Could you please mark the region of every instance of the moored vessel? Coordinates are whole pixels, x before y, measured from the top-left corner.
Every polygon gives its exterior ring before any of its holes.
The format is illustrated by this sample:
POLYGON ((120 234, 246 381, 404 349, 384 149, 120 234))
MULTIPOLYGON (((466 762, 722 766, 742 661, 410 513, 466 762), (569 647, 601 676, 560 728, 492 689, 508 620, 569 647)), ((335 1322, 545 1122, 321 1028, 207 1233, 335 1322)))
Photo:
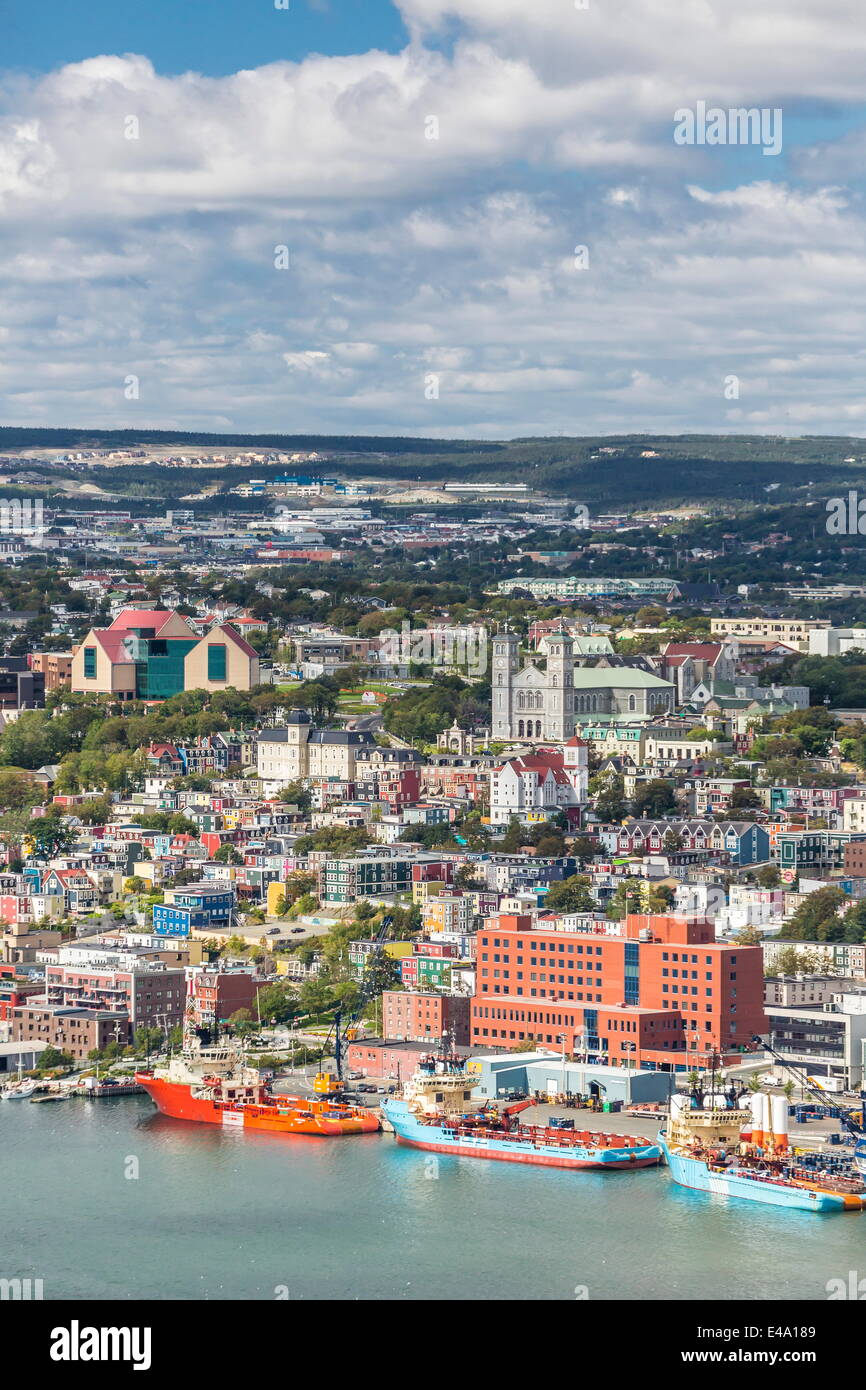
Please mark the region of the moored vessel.
POLYGON ((23 1100, 31 1098, 37 1089, 35 1081, 20 1081, 3 1090, 1 1094, 3 1099, 8 1100, 23 1100))
POLYGON ((170 1059, 166 1066, 138 1071, 134 1078, 148 1094, 162 1113, 173 1118, 287 1135, 336 1136, 377 1132, 380 1127, 379 1117, 369 1109, 345 1104, 338 1099, 304 1097, 276 1094, 254 1068, 245 1065, 237 1049, 230 1047, 211 1047, 188 1051, 170 1059))
POLYGON ((574 1169, 631 1169, 658 1164, 662 1158, 659 1146, 644 1139, 547 1126, 520 1124, 514 1116, 533 1103, 528 1101, 508 1108, 501 1114, 487 1103, 472 1102, 472 1081, 466 1073, 465 1060, 444 1049, 440 1054, 427 1054, 419 1059, 418 1069, 405 1086, 402 1097, 387 1097, 382 1103, 383 1113, 393 1128, 399 1144, 456 1156, 482 1158, 574 1169))
POLYGON ((674 1181, 679 1185, 717 1195, 812 1212, 861 1211, 866 1203, 866 1184, 852 1165, 825 1172, 790 1152, 788 1133, 788 1105, 785 1095, 752 1095, 750 1108, 740 1108, 713 1094, 706 1105, 697 1105, 693 1097, 678 1095, 672 1096, 667 1125, 658 1138, 674 1181))

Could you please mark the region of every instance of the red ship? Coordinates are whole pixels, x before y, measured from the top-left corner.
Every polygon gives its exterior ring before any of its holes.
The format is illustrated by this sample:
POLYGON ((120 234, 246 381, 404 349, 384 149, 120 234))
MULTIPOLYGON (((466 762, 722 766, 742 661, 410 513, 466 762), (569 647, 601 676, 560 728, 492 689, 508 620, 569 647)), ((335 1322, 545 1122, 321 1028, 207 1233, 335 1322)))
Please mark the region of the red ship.
POLYGON ((291 1135, 334 1136, 373 1133, 380 1129, 380 1118, 372 1110, 346 1104, 335 1098, 312 1098, 275 1094, 255 1069, 244 1065, 235 1050, 230 1048, 204 1048, 171 1059, 166 1066, 137 1072, 136 1080, 149 1094, 161 1113, 177 1119, 291 1135))

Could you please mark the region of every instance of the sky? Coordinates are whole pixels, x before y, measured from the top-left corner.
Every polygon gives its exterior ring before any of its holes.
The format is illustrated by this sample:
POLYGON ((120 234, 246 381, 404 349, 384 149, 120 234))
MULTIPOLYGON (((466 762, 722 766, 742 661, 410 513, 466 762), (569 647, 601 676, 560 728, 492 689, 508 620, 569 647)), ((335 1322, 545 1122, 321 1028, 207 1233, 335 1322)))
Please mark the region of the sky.
POLYGON ((866 209, 866 32, 859 0, 288 0, 86 0, 0 1, 0 423, 27 425, 504 437, 590 433, 749 432, 785 435, 866 433, 866 209), (752 144, 728 112, 741 107, 764 113, 752 144))

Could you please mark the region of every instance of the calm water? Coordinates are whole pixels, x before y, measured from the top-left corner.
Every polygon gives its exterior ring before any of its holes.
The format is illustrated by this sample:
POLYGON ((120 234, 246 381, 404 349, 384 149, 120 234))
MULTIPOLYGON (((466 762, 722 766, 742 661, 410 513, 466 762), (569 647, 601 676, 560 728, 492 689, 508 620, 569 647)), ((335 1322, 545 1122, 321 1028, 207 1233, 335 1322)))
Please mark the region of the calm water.
POLYGON ((291 1299, 574 1299, 576 1286, 586 1285, 591 1299, 826 1299, 825 1282, 857 1270, 866 1277, 866 1215, 817 1217, 703 1196, 673 1186, 666 1170, 580 1175, 476 1160, 441 1158, 398 1147, 390 1134, 334 1141, 247 1135, 160 1118, 145 1097, 98 1102, 72 1101, 54 1105, 0 1103, 0 1161, 4 1214, 0 1276, 43 1278, 45 1298, 274 1299, 276 1286, 285 1286, 291 1299), (138 1180, 124 1177, 132 1159, 138 1162, 138 1180))

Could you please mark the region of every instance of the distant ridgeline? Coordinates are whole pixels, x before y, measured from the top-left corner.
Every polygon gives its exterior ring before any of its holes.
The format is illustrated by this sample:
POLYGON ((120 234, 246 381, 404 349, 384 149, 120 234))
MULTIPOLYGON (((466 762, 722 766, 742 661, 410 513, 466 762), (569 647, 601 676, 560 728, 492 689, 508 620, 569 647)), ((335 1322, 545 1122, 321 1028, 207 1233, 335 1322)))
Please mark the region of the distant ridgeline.
MULTIPOLYGON (((172 448, 188 453, 197 447, 281 451, 315 451, 338 458, 337 471, 347 478, 372 475, 438 486, 445 482, 523 482, 536 492, 567 496, 576 502, 614 507, 721 501, 753 505, 826 499, 862 484, 866 460, 865 441, 840 436, 795 438, 720 435, 549 437, 503 441, 362 436, 208 434, 198 432, 0 427, 0 452, 30 449, 172 448)), ((210 470, 199 468, 194 475, 200 487, 210 470)), ((255 465, 267 475, 267 469, 284 465, 255 465)), ((213 473, 225 480, 225 469, 213 473)))

